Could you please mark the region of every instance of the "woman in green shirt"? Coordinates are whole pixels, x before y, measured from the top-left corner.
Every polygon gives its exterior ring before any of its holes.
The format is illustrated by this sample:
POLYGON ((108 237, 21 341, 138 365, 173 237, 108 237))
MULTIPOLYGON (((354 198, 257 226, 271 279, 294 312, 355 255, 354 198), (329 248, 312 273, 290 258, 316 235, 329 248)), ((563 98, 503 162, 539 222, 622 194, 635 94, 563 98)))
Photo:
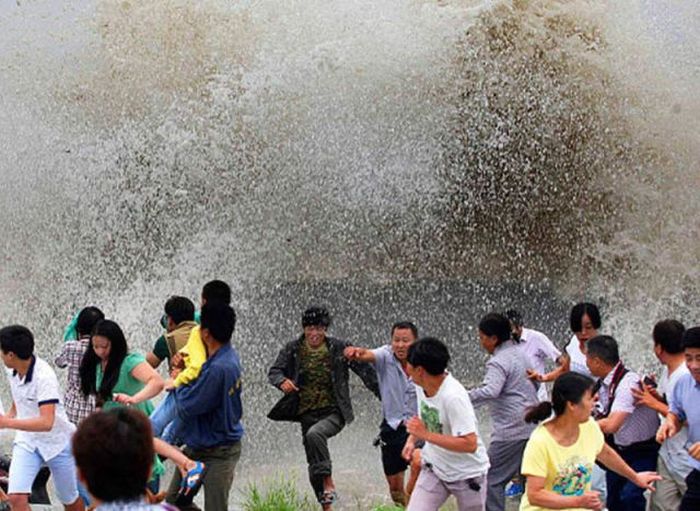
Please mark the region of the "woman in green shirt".
MULTIPOLYGON (((150 400, 161 392, 164 387, 164 382, 160 375, 148 364, 142 355, 128 352, 126 340, 122 330, 115 321, 103 320, 97 323, 91 337, 91 341, 81 363, 80 369, 81 389, 84 395, 95 395, 97 408, 107 410, 122 406, 130 406, 138 409, 148 416, 153 411, 154 407, 150 400)), ((165 471, 163 466, 156 456, 152 474, 155 489, 159 478, 165 471)))

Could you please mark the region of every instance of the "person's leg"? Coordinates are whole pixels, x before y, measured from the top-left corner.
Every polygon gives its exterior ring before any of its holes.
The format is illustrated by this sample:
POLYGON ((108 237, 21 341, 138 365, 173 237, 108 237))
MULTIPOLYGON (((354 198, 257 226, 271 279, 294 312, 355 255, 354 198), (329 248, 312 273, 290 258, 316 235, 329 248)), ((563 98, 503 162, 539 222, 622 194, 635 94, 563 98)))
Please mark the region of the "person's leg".
POLYGON ((626 479, 610 469, 605 472, 606 489, 607 491, 606 506, 609 511, 623 511, 621 500, 621 493, 626 479))
POLYGON ((700 507, 700 470, 695 469, 690 473, 686 479, 687 490, 682 499, 679 511, 697 511, 700 507))
POLYGON ((84 505, 83 500, 79 497, 76 465, 71 450, 70 441, 63 451, 46 462, 51 472, 57 495, 66 510, 71 511, 79 511, 84 509, 84 505))
POLYGON ((203 483, 204 499, 204 507, 205 511, 217 511, 229 508, 229 496, 235 473, 235 468, 241 456, 241 443, 239 442, 230 446, 214 448, 203 460, 209 467, 208 471, 203 483))
POLYGON ((14 445, 9 472, 8 492, 8 498, 12 511, 30 511, 28 501, 33 482, 43 463, 41 456, 36 451, 31 452, 19 445, 14 445))
MULTIPOLYGON (((625 478, 621 491, 620 496, 622 506, 625 511, 633 511, 644 510, 646 505, 646 500, 644 496, 644 490, 625 478)), ((652 471, 656 471, 657 465, 658 449, 645 449, 638 451, 634 451, 628 455, 623 455, 623 459, 637 472, 652 471)))
POLYGON ((176 416, 165 429, 162 434, 162 439, 167 443, 171 445, 177 446, 182 444, 182 435, 183 423, 179 416, 176 416))
POLYGON ((339 412, 333 412, 321 418, 312 425, 306 429, 304 436, 304 444, 309 470, 309 475, 317 495, 321 493, 334 490, 334 484, 332 480, 332 465, 328 448, 328 439, 339 433, 343 428, 345 424, 343 419, 339 412))
POLYGON ((419 449, 414 450, 410 465, 410 469, 408 481, 406 485, 406 490, 407 496, 410 501, 410 498, 417 482, 419 475, 421 471, 421 450, 419 449))
POLYGON ((407 461, 402 458, 402 451, 408 436, 404 426, 400 426, 397 430, 393 430, 388 424, 383 423, 380 431, 382 462, 384 472, 389 488, 392 501, 396 504, 403 506, 407 505, 407 497, 404 484, 405 478, 405 471, 409 464, 407 461))
POLYGON ((655 491, 650 492, 649 503, 649 511, 659 511, 676 510, 679 508, 681 499, 685 491, 685 483, 681 488, 661 456, 659 456, 657 463, 657 472, 663 478, 655 483, 655 491))
POLYGON ((438 511, 440 507, 446 501, 449 496, 447 488, 431 470, 424 466, 421 471, 409 501, 408 506, 406 511, 438 511))
POLYGON ((454 495, 457 501, 458 511, 484 511, 486 502, 486 495, 487 491, 486 478, 483 476, 468 480, 449 483, 445 483, 450 494, 454 495))
POLYGON ((497 441, 493 442, 489 445, 488 454, 491 464, 487 477, 487 503, 486 508, 490 511, 505 511, 505 487, 515 474, 519 473, 523 454, 527 440, 517 440, 515 441, 497 441))
POLYGON ((156 408, 152 413, 150 417, 154 437, 160 438, 168 425, 169 424, 178 417, 176 403, 173 392, 171 390, 160 402, 156 408))

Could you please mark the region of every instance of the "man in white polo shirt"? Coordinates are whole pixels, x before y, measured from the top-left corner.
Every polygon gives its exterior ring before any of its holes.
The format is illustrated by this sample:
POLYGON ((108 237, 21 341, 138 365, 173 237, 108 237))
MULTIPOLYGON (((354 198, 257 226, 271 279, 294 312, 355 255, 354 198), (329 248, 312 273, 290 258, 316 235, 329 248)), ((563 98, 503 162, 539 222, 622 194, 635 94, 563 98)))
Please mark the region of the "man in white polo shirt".
POLYGON ((53 477, 57 494, 67 511, 82 511, 84 507, 77 490, 76 466, 71 451, 71 438, 76 426, 69 422, 63 407, 61 394, 55 373, 47 363, 34 355, 34 337, 30 330, 23 326, 13 325, 0 329, 0 349, 7 371, 13 401, 8 414, 0 416, 0 429, 13 429, 17 431, 14 442, 12 460, 9 476, 8 494, 12 511, 26 511, 30 509, 28 501, 33 482, 42 465, 47 464, 53 477))

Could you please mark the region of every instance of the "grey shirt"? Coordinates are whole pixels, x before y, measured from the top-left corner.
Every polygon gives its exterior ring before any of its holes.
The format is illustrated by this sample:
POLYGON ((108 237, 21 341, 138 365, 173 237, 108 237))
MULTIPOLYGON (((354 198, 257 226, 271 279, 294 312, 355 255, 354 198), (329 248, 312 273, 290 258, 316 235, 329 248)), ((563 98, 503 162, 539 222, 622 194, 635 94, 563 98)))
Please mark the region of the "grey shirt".
POLYGON ((475 408, 488 402, 491 406, 492 430, 491 441, 510 441, 528 439, 535 426, 523 420, 528 407, 538 405, 537 390, 534 383, 527 378, 526 370, 530 365, 526 354, 513 341, 507 341, 497 347, 486 365, 486 371, 482 385, 469 391, 469 396, 475 408))
POLYGON ((384 419, 392 429, 396 430, 401 423, 417 415, 416 389, 412 381, 405 372, 400 363, 394 355, 391 346, 386 345, 371 351, 375 357, 374 367, 377 375, 384 419))

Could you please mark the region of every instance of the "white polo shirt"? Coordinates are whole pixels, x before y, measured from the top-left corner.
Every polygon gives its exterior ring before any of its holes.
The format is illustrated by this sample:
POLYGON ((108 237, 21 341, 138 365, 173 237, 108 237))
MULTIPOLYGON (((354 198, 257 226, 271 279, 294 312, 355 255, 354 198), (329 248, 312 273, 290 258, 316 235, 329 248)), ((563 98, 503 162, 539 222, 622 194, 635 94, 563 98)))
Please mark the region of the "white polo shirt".
POLYGON ((40 416, 39 406, 46 404, 55 404, 55 419, 52 429, 47 432, 31 432, 17 430, 14 442, 32 452, 38 451, 44 461, 48 461, 60 453, 70 441, 75 427, 68 419, 63 406, 63 401, 56 375, 53 369, 43 360, 33 355, 27 374, 23 378, 14 370, 7 369, 7 373, 16 410, 16 418, 21 419, 35 418, 40 416))

